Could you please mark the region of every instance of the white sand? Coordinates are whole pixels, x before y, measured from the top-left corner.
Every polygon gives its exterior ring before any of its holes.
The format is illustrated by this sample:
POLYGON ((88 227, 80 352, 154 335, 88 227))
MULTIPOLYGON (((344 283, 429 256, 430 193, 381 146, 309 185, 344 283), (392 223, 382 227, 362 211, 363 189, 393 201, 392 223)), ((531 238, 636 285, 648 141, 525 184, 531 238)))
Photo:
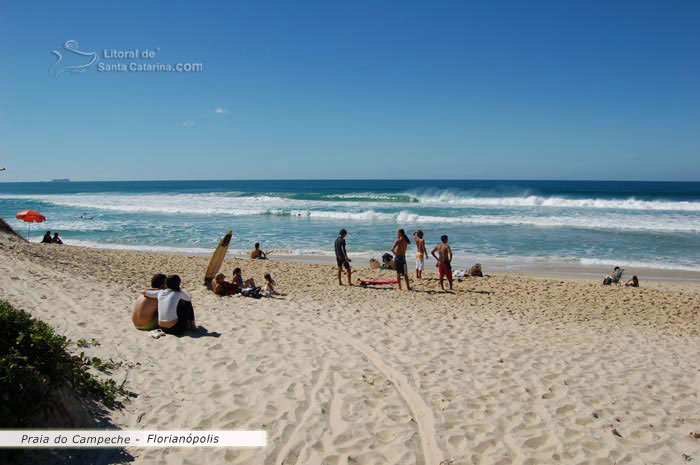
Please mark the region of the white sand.
MULTIPOLYGON (((700 431, 700 284, 696 281, 655 282, 654 288, 603 287, 592 280, 561 281, 504 275, 455 283, 454 294, 440 293, 433 272, 414 292, 338 287, 333 266, 295 263, 228 261, 223 264, 227 275, 235 265, 260 281, 264 270, 272 272, 286 296, 274 299, 218 298, 199 284, 207 258, 24 244, 0 235, 0 296, 32 313, 72 339, 97 339, 101 346, 84 349, 86 353, 138 365, 117 369, 112 377, 139 395, 111 414, 113 423, 126 429, 265 429, 269 445, 263 449, 128 449, 137 463, 198 464, 441 464, 684 464, 686 456, 700 462, 700 441, 688 434, 700 431), (147 285, 152 272, 180 273, 184 288, 192 295, 198 322, 209 335, 154 338, 134 329, 129 316, 136 292, 147 285)), ((357 277, 392 277, 390 272, 358 270, 357 277)))

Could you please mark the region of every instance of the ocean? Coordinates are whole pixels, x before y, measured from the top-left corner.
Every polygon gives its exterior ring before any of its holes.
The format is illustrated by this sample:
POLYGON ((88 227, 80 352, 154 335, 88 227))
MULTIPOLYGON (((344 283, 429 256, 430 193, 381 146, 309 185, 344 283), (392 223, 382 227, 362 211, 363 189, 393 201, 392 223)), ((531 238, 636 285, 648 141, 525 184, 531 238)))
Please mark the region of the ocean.
POLYGON ((164 181, 0 183, 0 215, 24 234, 27 226, 14 218, 18 210, 35 209, 48 217, 45 223, 33 226, 33 240, 39 240, 44 230, 59 231, 66 243, 84 246, 197 254, 210 253, 227 229, 235 231, 230 253, 240 256, 257 241, 274 256, 292 255, 331 256, 338 230, 346 227, 349 255, 360 258, 378 257, 390 249, 399 227, 409 233, 421 228, 430 247, 438 243, 440 235, 447 234, 456 256, 456 266, 466 266, 474 262, 513 269, 542 265, 620 266, 700 272, 700 183, 589 181, 521 181, 341 180, 273 181, 164 181))

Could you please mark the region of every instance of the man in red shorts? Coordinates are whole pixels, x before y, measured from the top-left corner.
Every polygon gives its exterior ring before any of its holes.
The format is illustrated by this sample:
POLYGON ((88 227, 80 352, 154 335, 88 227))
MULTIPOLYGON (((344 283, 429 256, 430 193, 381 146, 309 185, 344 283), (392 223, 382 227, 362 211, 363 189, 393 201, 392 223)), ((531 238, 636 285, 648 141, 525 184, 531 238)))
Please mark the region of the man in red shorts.
POLYGON ((450 290, 453 290, 453 281, 451 263, 453 256, 451 248, 448 243, 448 235, 441 235, 441 243, 434 248, 431 252, 431 254, 437 261, 441 289, 444 290, 443 279, 446 276, 448 280, 450 290), (434 254, 437 250, 438 255, 434 254))

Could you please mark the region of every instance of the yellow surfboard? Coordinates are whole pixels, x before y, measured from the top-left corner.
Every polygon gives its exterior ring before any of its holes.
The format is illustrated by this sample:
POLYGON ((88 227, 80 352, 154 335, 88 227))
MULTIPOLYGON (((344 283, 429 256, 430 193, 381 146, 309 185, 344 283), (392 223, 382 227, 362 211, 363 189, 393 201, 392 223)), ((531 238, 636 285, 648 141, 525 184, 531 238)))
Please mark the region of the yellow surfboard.
POLYGON ((227 253, 232 236, 232 231, 228 231, 226 235, 221 240, 210 260, 205 274, 204 285, 211 290, 211 283, 213 279, 219 271, 224 260, 226 253, 227 253))

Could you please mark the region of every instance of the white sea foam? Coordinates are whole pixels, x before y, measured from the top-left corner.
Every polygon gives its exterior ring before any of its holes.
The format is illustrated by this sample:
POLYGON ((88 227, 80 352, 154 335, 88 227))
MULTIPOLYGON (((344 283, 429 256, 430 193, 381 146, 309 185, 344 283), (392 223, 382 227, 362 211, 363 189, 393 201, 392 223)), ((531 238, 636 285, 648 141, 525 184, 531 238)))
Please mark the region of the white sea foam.
MULTIPOLYGON (((92 220, 94 221, 82 220, 77 220, 73 221, 67 220, 54 220, 49 218, 44 222, 40 224, 34 224, 31 228, 41 231, 45 230, 58 231, 79 231, 83 232, 98 231, 117 231, 121 229, 121 224, 117 222, 102 221, 92 220)), ((19 228, 26 227, 26 224, 21 221, 17 221, 16 227, 19 228)))
POLYGON ((240 192, 202 193, 198 194, 154 194, 128 195, 114 194, 30 195, 0 194, 0 198, 9 199, 20 198, 47 202, 52 204, 90 210, 97 209, 130 212, 173 213, 190 213, 253 214, 273 208, 283 209, 322 208, 347 208, 364 206, 369 209, 380 205, 384 207, 406 208, 406 202, 399 201, 403 196, 420 206, 455 207, 470 207, 511 208, 526 207, 658 211, 700 212, 700 201, 645 200, 632 197, 621 199, 548 197, 536 195, 488 196, 471 194, 448 189, 428 192, 410 192, 402 194, 360 193, 325 195, 322 199, 312 200, 291 198, 281 194, 244 195, 240 192), (353 199, 363 201, 347 201, 353 199))
POLYGON ((619 266, 625 269, 651 269, 674 270, 683 271, 700 272, 700 266, 686 265, 676 263, 660 262, 631 261, 624 259, 604 259, 582 258, 577 260, 581 265, 590 266, 611 266, 609 267, 619 266))
MULTIPOLYGON (((100 211, 177 215, 231 216, 235 217, 269 215, 340 221, 388 221, 398 223, 500 225, 528 225, 540 227, 564 227, 641 231, 700 232, 700 218, 694 208, 700 213, 700 203, 648 201, 630 199, 622 200, 543 198, 534 196, 490 198, 461 197, 446 190, 436 195, 419 197, 422 202, 416 204, 309 200, 301 200, 264 195, 240 197, 238 193, 119 195, 82 195, 3 196, 3 198, 26 198, 89 212, 100 211), (471 203, 490 207, 490 211, 476 210, 479 214, 461 209, 471 203), (457 206, 450 215, 445 215, 443 201, 457 206), (560 206, 560 210, 533 207, 540 207, 560 206), (514 208, 515 203, 526 209, 514 208)), ((52 227, 75 230, 101 230, 104 225, 86 220, 85 224, 73 223, 52 227)))
POLYGON ((103 243, 94 241, 71 239, 64 239, 64 244, 84 247, 114 250, 137 251, 169 253, 193 255, 208 255, 212 253, 216 247, 209 248, 193 247, 179 247, 156 245, 141 245, 123 244, 103 243))
POLYGON ((577 208, 627 210, 678 211, 700 212, 700 202, 660 200, 643 200, 632 197, 624 199, 611 199, 589 198, 574 199, 555 196, 547 197, 535 195, 492 197, 467 195, 453 191, 448 190, 430 194, 412 194, 421 204, 432 205, 444 205, 474 207, 541 207, 564 208, 577 208))
POLYGON ((700 223, 684 218, 677 218, 670 216, 651 215, 643 217, 636 216, 633 223, 628 216, 611 214, 605 216, 543 216, 539 217, 520 215, 510 215, 496 216, 486 215, 454 216, 450 217, 440 216, 422 215, 406 211, 402 211, 395 213, 387 213, 370 210, 356 212, 340 211, 294 210, 290 212, 277 211, 273 214, 288 214, 299 217, 339 220, 364 221, 390 221, 399 224, 411 223, 416 224, 459 224, 482 225, 525 225, 541 227, 566 227, 594 229, 682 232, 700 232, 700 223))

